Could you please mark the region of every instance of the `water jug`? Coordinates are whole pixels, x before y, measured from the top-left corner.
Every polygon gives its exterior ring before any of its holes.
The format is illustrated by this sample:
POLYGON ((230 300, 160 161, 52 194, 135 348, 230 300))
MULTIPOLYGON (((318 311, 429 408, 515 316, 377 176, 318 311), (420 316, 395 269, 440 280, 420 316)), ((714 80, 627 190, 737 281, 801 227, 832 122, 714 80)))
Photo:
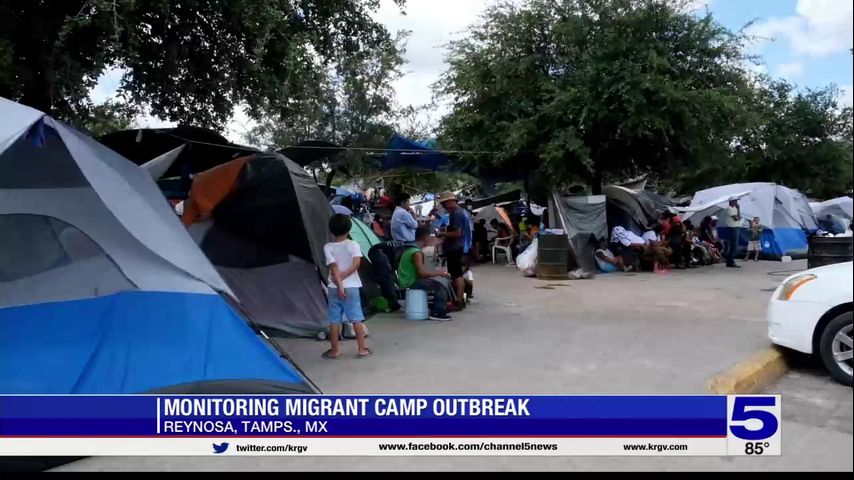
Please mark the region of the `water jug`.
POLYGON ((428 301, 427 292, 424 290, 419 290, 409 289, 406 291, 405 310, 405 317, 409 320, 427 320, 429 316, 428 307, 428 301))

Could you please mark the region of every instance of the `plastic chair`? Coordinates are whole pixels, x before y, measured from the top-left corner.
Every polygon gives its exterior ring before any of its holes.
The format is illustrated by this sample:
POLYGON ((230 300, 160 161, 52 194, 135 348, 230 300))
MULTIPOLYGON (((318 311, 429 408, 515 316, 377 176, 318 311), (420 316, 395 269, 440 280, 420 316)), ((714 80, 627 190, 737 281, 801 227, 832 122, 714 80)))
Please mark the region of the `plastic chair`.
POLYGON ((496 262, 496 257, 497 253, 502 253, 506 259, 507 265, 513 265, 511 245, 512 241, 515 237, 515 235, 509 235, 511 236, 495 238, 492 248, 492 263, 495 264, 496 262), (507 245, 499 245, 499 243, 503 242, 506 241, 507 245))

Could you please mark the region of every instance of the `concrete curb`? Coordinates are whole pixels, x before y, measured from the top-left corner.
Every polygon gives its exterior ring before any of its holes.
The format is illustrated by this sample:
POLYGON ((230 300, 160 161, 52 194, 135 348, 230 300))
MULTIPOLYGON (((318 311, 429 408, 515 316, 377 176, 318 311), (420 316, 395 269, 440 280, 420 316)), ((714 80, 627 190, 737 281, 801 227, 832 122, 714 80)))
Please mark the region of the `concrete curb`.
POLYGON ((716 394, 752 394, 762 392, 789 370, 789 365, 782 351, 776 347, 770 347, 760 352, 748 359, 737 364, 727 371, 713 377, 708 384, 709 391, 716 394))

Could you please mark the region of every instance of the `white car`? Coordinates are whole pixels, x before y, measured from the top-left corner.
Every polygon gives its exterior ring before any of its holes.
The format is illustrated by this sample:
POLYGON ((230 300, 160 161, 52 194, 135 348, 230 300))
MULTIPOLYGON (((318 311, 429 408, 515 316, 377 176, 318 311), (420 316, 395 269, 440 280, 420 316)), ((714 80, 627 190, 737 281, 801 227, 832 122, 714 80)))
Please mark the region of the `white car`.
POLYGON ((852 262, 814 268, 788 277, 774 292, 768 307, 768 335, 773 343, 804 353, 818 355, 834 378, 847 385, 852 385, 852 282, 852 262))

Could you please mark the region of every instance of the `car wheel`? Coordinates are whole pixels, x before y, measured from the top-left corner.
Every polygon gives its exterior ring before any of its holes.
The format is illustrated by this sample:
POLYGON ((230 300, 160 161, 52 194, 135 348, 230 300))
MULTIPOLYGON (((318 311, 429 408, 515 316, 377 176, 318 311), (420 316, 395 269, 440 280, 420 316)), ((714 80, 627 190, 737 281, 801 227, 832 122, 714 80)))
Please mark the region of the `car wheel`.
POLYGON ((820 339, 820 354, 824 364, 834 378, 845 385, 852 386, 852 354, 854 350, 852 346, 852 329, 854 325, 852 312, 848 312, 835 317, 825 328, 820 339))

